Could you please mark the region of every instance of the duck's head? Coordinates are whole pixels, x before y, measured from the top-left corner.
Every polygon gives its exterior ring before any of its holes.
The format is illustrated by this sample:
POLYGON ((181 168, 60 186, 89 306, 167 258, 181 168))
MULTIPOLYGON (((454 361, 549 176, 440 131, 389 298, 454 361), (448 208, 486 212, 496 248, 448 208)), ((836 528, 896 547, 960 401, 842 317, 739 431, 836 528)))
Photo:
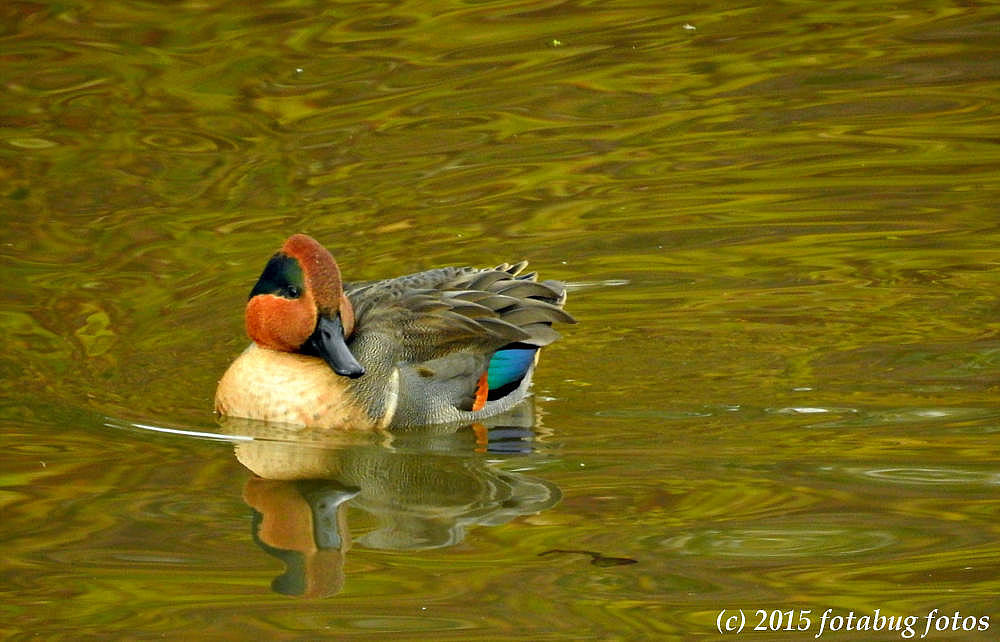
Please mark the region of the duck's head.
POLYGON ((296 234, 287 239, 280 250, 272 256, 250 294, 245 315, 247 334, 259 346, 279 351, 303 353, 322 357, 337 374, 353 378, 363 375, 365 370, 349 350, 346 341, 353 334, 355 318, 352 305, 344 292, 339 267, 330 252, 312 238, 303 234, 296 234))

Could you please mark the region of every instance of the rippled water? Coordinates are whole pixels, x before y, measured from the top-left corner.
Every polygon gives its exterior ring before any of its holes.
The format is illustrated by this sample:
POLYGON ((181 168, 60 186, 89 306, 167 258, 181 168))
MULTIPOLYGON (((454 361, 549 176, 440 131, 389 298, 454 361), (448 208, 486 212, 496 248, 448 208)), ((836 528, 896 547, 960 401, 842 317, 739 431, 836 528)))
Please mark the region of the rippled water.
MULTIPOLYGON (((822 612, 926 617, 929 612, 991 618, 985 631, 950 623, 924 639, 991 639, 1000 626, 1000 417, 999 252, 1000 10, 992 4, 815 2, 700 4, 549 2, 135 3, 8 2, 0 10, 0 247, 4 391, 0 396, 0 632, 13 639, 195 637, 285 639, 393 634, 408 639, 715 638, 721 610, 743 609, 751 629, 756 611, 810 611, 807 631, 744 631, 748 639, 816 639, 822 612), (215 382, 244 344, 241 306, 264 261, 287 234, 308 231, 333 249, 349 279, 370 279, 447 264, 487 265, 526 257, 543 276, 571 282, 569 308, 580 322, 547 350, 537 375, 535 404, 487 428, 357 441, 217 422, 211 413, 215 382)), ((901 640, 903 631, 840 631, 821 638, 901 640)))

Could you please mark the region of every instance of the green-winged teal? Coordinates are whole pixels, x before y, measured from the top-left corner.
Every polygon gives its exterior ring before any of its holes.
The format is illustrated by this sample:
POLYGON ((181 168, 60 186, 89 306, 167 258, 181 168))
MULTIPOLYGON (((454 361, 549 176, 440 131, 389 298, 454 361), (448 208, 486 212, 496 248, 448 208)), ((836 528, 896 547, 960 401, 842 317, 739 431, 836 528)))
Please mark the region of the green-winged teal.
POLYGON ((566 286, 556 281, 536 281, 534 274, 522 274, 526 262, 492 268, 446 267, 385 280, 343 284, 338 266, 330 252, 309 236, 296 234, 270 259, 250 295, 245 314, 247 333, 254 342, 233 362, 220 381, 216 395, 216 410, 223 415, 309 426, 348 429, 392 428, 451 422, 473 422, 508 410, 526 396, 539 349, 559 338, 552 327, 553 322, 575 322, 562 308, 566 298, 566 286))

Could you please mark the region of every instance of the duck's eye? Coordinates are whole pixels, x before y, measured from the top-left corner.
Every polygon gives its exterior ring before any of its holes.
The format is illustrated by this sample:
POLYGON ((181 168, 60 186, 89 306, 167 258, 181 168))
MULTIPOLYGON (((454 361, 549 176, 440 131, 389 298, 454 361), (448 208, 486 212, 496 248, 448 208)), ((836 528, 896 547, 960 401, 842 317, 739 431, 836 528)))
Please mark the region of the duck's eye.
POLYGON ((304 285, 303 273, 297 259, 285 255, 279 252, 270 259, 259 279, 250 293, 250 299, 257 295, 270 294, 289 299, 298 299, 303 295, 304 285))

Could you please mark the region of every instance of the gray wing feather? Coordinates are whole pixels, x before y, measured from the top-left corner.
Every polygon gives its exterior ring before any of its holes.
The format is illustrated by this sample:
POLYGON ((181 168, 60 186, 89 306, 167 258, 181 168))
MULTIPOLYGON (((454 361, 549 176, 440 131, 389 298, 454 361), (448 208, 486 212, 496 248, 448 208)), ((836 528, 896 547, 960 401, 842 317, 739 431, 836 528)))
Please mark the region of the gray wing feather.
POLYGON ((520 341, 542 346, 552 342, 559 336, 550 326, 554 322, 575 323, 574 319, 560 308, 565 298, 565 287, 557 281, 537 282, 534 273, 520 274, 527 262, 511 265, 503 264, 492 269, 450 267, 437 269, 388 280, 347 284, 345 290, 355 309, 357 331, 351 341, 388 342, 404 359, 414 363, 437 359, 458 352, 475 352, 490 353, 511 342, 520 341))

